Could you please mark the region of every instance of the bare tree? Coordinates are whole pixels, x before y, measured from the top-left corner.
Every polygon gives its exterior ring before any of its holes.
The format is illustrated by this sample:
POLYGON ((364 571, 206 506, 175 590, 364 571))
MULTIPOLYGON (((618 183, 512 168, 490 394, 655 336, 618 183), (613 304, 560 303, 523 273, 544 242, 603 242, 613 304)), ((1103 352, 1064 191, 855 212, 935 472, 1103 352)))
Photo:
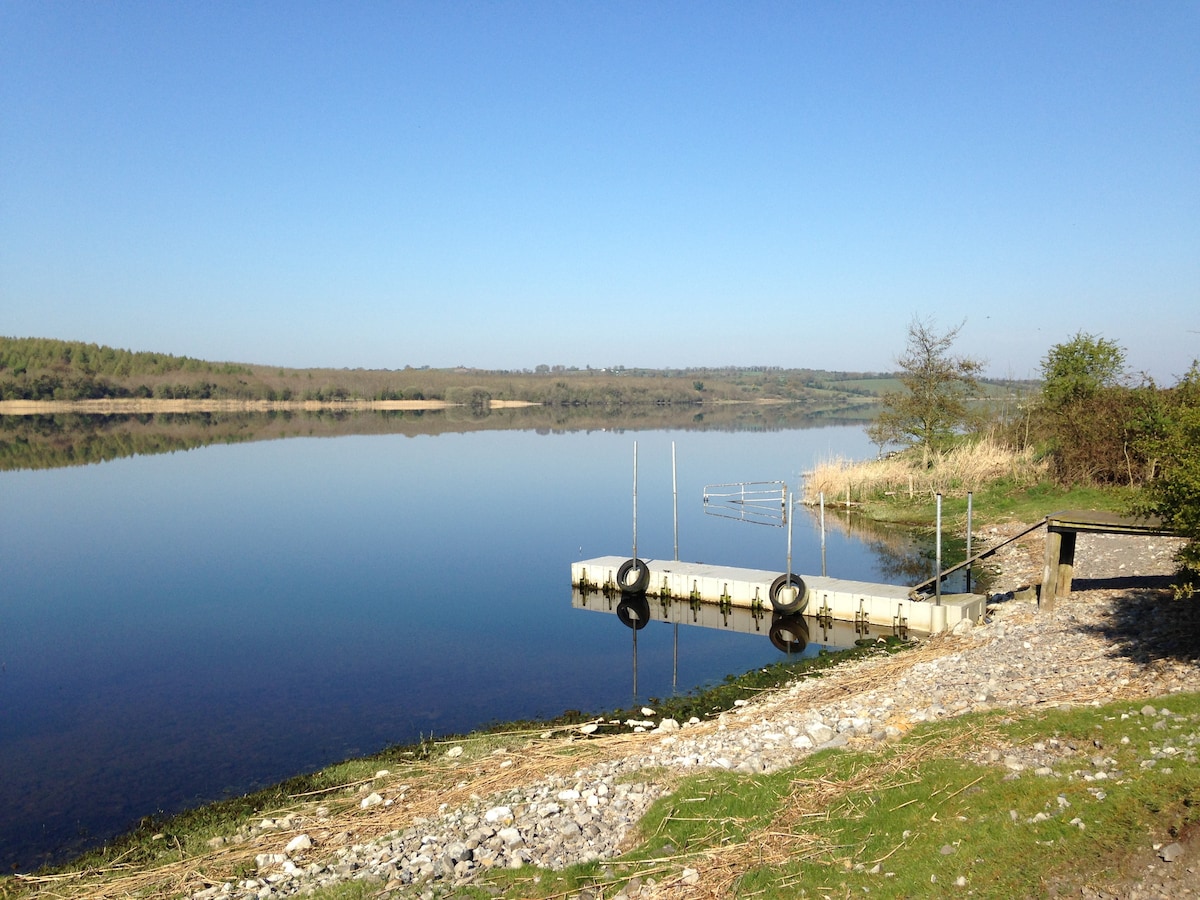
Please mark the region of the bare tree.
POLYGON ((983 363, 966 357, 951 355, 951 348, 964 322, 944 332, 938 332, 932 322, 914 317, 909 326, 906 352, 896 361, 902 371, 898 377, 905 390, 885 393, 882 398, 883 411, 867 430, 869 438, 881 447, 888 444, 920 447, 927 465, 930 453, 946 446, 955 434, 960 433, 972 420, 970 401, 980 396, 981 390, 977 378, 983 363))

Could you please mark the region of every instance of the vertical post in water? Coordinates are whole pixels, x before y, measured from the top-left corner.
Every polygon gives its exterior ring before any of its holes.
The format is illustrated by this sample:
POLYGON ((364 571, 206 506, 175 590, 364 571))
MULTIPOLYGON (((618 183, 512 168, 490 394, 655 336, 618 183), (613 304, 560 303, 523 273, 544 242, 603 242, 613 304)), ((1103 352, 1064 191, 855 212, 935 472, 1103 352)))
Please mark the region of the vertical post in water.
MULTIPOLYGON (((966 559, 970 560, 972 556, 972 530, 973 492, 968 491, 967 498, 967 515, 966 538, 966 559)), ((971 567, 969 563, 966 567, 966 593, 971 593, 971 567)))
POLYGON ((823 491, 819 494, 820 500, 820 529, 821 551, 821 573, 822 577, 826 577, 826 543, 825 520, 825 496, 823 491))
POLYGON ((941 573, 942 569, 941 556, 942 508, 942 495, 939 491, 936 495, 935 564, 935 587, 936 605, 941 606, 941 573))
POLYGON ((674 544, 674 560, 679 561, 678 519, 678 499, 677 482, 676 451, 675 442, 672 440, 672 477, 673 499, 674 544))
MULTIPOLYGON (((786 512, 788 525, 787 544, 787 563, 785 571, 785 575, 790 575, 792 572, 792 519, 791 515, 792 503, 792 496, 790 491, 786 491, 786 512)), ((786 583, 790 584, 790 581, 786 583)))
POLYGON ((635 617, 632 632, 632 679, 633 703, 636 705, 638 694, 638 669, 637 646, 637 620, 635 617))
MULTIPOLYGON (((672 477, 673 499, 674 541, 674 560, 679 561, 678 520, 678 504, 676 454, 676 443, 672 440, 672 477)), ((673 693, 677 693, 678 649, 678 624, 676 620, 673 625, 673 658, 672 685, 673 693)))
POLYGON ((637 554, 637 442, 634 440, 633 447, 633 528, 632 557, 636 568, 637 554))
POLYGON ((672 683, 673 693, 677 693, 678 650, 678 622, 676 621, 673 626, 674 633, 673 638, 673 668, 672 683))

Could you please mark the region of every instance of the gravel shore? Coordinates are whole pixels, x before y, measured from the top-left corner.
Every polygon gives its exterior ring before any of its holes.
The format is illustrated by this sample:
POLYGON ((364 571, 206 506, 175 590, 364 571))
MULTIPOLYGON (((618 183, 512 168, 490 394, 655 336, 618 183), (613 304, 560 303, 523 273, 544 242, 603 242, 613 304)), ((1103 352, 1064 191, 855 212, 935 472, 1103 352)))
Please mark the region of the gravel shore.
MULTIPOLYGON (((259 825, 259 834, 278 829, 288 843, 257 857, 257 875, 212 886, 192 894, 194 900, 288 896, 347 879, 372 879, 384 897, 453 897, 456 885, 485 882, 489 869, 531 866, 558 868, 575 862, 617 856, 627 835, 650 803, 665 792, 662 773, 716 767, 758 774, 790 765, 819 748, 869 745, 896 740, 918 723, 982 710, 1044 707, 1145 698, 1144 715, 1170 717, 1164 698, 1175 692, 1198 690, 1195 604, 1178 605, 1164 589, 1178 541, 1162 538, 1081 535, 1073 593, 1060 600, 1053 615, 1040 612, 1029 588, 1041 575, 1042 534, 1037 532, 995 554, 999 586, 984 622, 927 640, 916 650, 847 663, 820 678, 800 681, 705 722, 662 720, 646 709, 640 738, 616 741, 603 761, 569 773, 511 785, 495 793, 444 806, 436 815, 414 820, 408 828, 365 843, 348 843, 317 814, 259 825)), ((1164 855, 1161 848, 1144 847, 1144 879, 1082 894, 1094 898, 1200 897, 1200 846, 1184 841, 1164 855)), ((683 867, 676 874, 625 889, 623 897, 672 897, 687 889, 702 890, 701 873, 683 867)), ((1021 753, 995 747, 993 761, 1017 770, 1045 766, 1053 748, 1021 753)), ((405 786, 364 785, 361 808, 403 802, 405 786)), ((998 543, 1021 527, 989 528, 980 540, 998 543)), ((1195 747, 1179 750, 1194 762, 1195 747)))

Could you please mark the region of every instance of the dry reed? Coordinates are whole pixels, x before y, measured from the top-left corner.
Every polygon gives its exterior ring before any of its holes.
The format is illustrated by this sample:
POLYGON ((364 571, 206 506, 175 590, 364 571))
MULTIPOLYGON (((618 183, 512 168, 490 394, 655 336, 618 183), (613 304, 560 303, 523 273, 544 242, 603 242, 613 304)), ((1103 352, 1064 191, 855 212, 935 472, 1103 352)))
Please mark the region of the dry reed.
POLYGON ((920 453, 909 451, 879 460, 857 461, 836 457, 820 462, 804 477, 804 503, 816 504, 823 492, 827 502, 837 502, 848 495, 856 499, 890 494, 914 496, 938 493, 949 495, 977 490, 991 481, 1006 478, 1021 484, 1036 483, 1046 472, 1046 463, 1037 460, 1031 450, 1015 451, 987 437, 942 452, 930 454, 927 466, 920 453))

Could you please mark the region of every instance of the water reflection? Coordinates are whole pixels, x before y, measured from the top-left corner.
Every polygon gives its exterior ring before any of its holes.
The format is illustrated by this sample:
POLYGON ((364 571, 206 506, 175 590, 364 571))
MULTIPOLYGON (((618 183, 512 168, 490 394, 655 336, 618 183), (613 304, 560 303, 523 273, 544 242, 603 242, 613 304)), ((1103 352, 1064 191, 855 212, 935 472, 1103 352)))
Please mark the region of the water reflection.
MULTIPOLYGON (((910 526, 875 521, 848 510, 827 506, 825 522, 827 532, 836 533, 865 545, 873 554, 884 582, 911 585, 920 583, 936 574, 936 546, 932 523, 928 530, 919 530, 910 526)), ((948 568, 965 557, 965 536, 950 535, 943 533, 943 568, 948 568)), ((949 592, 967 590, 967 571, 963 570, 946 577, 943 583, 943 590, 949 592)), ((815 522, 819 520, 819 513, 810 507, 809 512, 815 522)))
MULTIPOLYGON (((407 431, 427 427, 432 414, 416 417, 214 416, 205 423, 179 420, 175 437, 209 431, 221 443, 189 453, 141 452, 141 433, 159 421, 92 422, 91 437, 63 437, 67 423, 0 420, 0 452, 13 452, 0 479, 0 573, 0 810, 0 870, 27 869, 103 842, 148 814, 173 812, 434 732, 442 737, 493 722, 617 708, 627 700, 631 635, 639 640, 639 687, 652 695, 702 687, 778 659, 769 617, 676 604, 672 629, 662 628, 660 601, 650 598, 640 630, 578 613, 562 600, 562 562, 627 549, 629 435, 616 431, 537 433, 550 417, 502 430, 464 424, 460 433, 407 431), (129 437, 133 457, 89 466, 129 437), (464 628, 488 638, 464 645, 464 628), (395 432, 369 435, 365 423, 395 432), (63 455, 36 455, 59 445, 63 455), (712 619, 718 628, 689 627, 712 619)), ((799 477, 799 469, 824 456, 871 453, 860 426, 770 431, 766 426, 745 431, 717 427, 688 432, 679 452, 680 539, 688 558, 776 569, 784 556, 781 539, 703 515, 704 484, 799 477)), ((638 431, 642 478, 638 545, 646 557, 669 557, 673 550, 671 452, 678 431, 638 431)), ((872 580, 873 559, 859 543, 832 537, 830 574, 872 580)), ((797 571, 813 571, 816 543, 797 542, 797 571)), ((588 597, 615 617, 620 597, 588 597)), ((805 654, 826 639, 812 621, 805 654)))
POLYGON ((802 653, 806 648, 810 640, 810 632, 807 621, 802 614, 777 614, 773 614, 769 635, 772 644, 778 649, 786 654, 791 655, 802 653))
POLYGON ((621 593, 572 589, 572 608, 615 615, 622 625, 634 631, 642 631, 651 622, 719 630, 733 633, 761 635, 784 654, 814 656, 821 651, 836 651, 852 648, 860 639, 894 634, 892 628, 813 615, 777 613, 769 610, 662 597, 648 597, 643 593, 621 593))
POLYGON ((845 425, 847 420, 814 416, 796 403, 767 407, 750 404, 726 404, 698 411, 694 406, 659 406, 651 404, 614 410, 583 407, 542 406, 484 409, 462 407, 428 410, 358 410, 338 409, 172 413, 110 414, 0 415, 0 471, 33 470, 92 464, 132 456, 170 453, 216 444, 242 443, 296 437, 328 437, 394 434, 412 436, 496 430, 528 430, 544 435, 564 431, 614 431, 676 429, 692 431, 765 431, 845 425))
POLYGON ((803 658, 850 649, 862 640, 892 636, 908 638, 907 628, 873 625, 865 620, 851 622, 817 614, 780 613, 767 610, 665 597, 648 597, 644 592, 584 591, 574 588, 571 604, 574 609, 611 614, 631 633, 631 671, 632 702, 636 705, 642 697, 639 693, 639 636, 653 622, 672 625, 672 689, 677 691, 677 675, 680 659, 679 629, 681 625, 748 635, 762 635, 778 651, 790 657, 803 658))

